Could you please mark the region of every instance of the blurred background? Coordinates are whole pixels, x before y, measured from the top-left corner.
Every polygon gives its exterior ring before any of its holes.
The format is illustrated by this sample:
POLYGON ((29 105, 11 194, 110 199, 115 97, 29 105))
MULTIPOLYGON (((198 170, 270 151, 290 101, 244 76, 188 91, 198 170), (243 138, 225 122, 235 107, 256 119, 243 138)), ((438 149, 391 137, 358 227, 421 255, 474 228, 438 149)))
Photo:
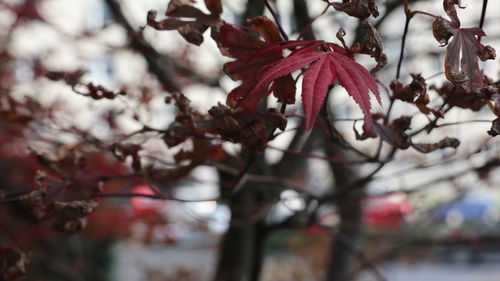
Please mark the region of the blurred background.
MULTIPOLYGON (((167 128, 175 119, 175 107, 164 102, 168 89, 161 73, 171 77, 200 113, 219 103, 225 104, 226 94, 239 84, 223 74, 222 65, 231 60, 223 56, 207 30, 201 46, 190 45, 175 31, 159 31, 147 26, 146 17, 150 9, 164 15, 169 0, 0 0, 0 199, 5 199, 0 206, 0 255, 7 256, 7 248, 19 248, 26 263, 26 280, 108 280, 127 281, 150 280, 217 280, 224 260, 223 237, 242 224, 234 215, 234 203, 221 186, 232 182, 219 173, 237 166, 209 164, 200 165, 175 179, 146 179, 135 172, 133 152, 102 150, 104 144, 119 143, 129 148, 140 145, 141 166, 167 169, 180 163, 175 156, 197 144, 184 144, 169 148, 157 133, 135 134, 143 128, 167 128), (29 198, 30 207, 8 203, 9 196, 18 191, 34 189, 44 184, 71 194, 75 190, 104 190, 111 194, 125 191, 146 196, 112 196, 94 199, 100 204, 87 218, 80 233, 66 235, 56 231, 48 224, 37 224, 37 198, 29 198), (91 99, 80 87, 89 83, 116 92, 123 90, 127 94, 111 99, 91 99), (66 182, 46 178, 43 171, 59 170, 77 180, 78 186, 67 187, 66 182), (81 79, 78 87, 67 83, 69 73, 81 79), (176 200, 152 199, 158 190, 176 200), (63 72, 66 84, 50 77, 63 72), (45 166, 41 154, 51 160, 45 166), (70 169, 77 162, 80 169, 70 169)), ((342 176, 331 171, 344 164, 331 161, 319 142, 308 142, 300 161, 286 156, 298 132, 290 129, 272 141, 264 152, 267 165, 278 164, 276 175, 291 182, 278 182, 269 200, 251 210, 259 230, 248 247, 260 249, 253 266, 258 263, 257 275, 244 280, 326 280, 329 268, 344 266, 343 275, 334 280, 430 281, 435 280, 500 280, 500 203, 499 140, 486 134, 494 116, 483 103, 474 108, 450 107, 439 127, 428 134, 415 134, 414 142, 432 143, 448 136, 460 139, 461 143, 458 149, 447 148, 424 154, 412 149, 399 151, 363 188, 364 192, 353 200, 361 200, 358 217, 350 221, 339 201, 326 199, 342 176), (330 261, 333 251, 345 252, 348 257, 330 261), (355 233, 342 231, 348 223, 356 223, 355 233)), ((445 85, 443 62, 445 51, 432 36, 432 19, 416 15, 409 28, 400 80, 405 84, 411 81, 410 73, 420 73, 435 90, 445 85)), ((389 102, 388 85, 395 76, 405 21, 402 0, 375 1, 381 15, 368 19, 379 31, 389 64, 376 74, 382 88, 383 106, 376 105, 374 111, 385 111, 389 102)), ((362 113, 341 87, 332 91, 329 107, 335 114, 337 131, 350 143, 367 154, 375 154, 379 140, 358 141, 352 129, 362 113)), ((285 31, 294 39, 309 21, 322 13, 325 3, 319 0, 276 0, 271 2, 285 31)), ((358 19, 331 9, 315 21, 306 36, 337 43, 336 34, 340 27, 345 28, 347 45, 351 45, 357 37, 358 19)), ((222 18, 229 23, 244 24, 247 18, 263 14, 272 17, 261 0, 224 0, 222 18)), ((481 42, 497 48, 500 44, 500 1, 490 1, 483 28, 488 35, 481 42)), ((459 15, 465 28, 478 26, 483 1, 464 0, 459 15)), ((410 104, 396 102, 392 115, 413 115, 411 133, 424 126, 431 120, 410 104)), ((445 17, 441 1, 435 0, 410 1, 413 8, 445 17)), ((346 177, 369 174, 379 163, 363 162, 339 171, 346 177)), ((500 65, 498 60, 479 63, 485 75, 498 82, 500 65)), ((224 154, 237 156, 240 146, 230 143, 222 143, 224 154)), ((443 102, 434 90, 429 106, 436 108, 443 102)), ((254 178, 259 190, 269 186, 264 176, 254 178)), ((376 64, 366 56, 356 59, 369 69, 376 64)), ((299 127, 301 118, 289 118, 288 128, 299 127)), ((300 114, 301 104, 288 107, 291 113, 300 114)), ((391 146, 383 146, 379 153, 390 153, 391 146)), ((194 5, 206 13, 203 0, 194 5)), ((269 99, 268 106, 279 106, 275 100, 269 99)), ((17 280, 15 274, 4 280, 17 280)))

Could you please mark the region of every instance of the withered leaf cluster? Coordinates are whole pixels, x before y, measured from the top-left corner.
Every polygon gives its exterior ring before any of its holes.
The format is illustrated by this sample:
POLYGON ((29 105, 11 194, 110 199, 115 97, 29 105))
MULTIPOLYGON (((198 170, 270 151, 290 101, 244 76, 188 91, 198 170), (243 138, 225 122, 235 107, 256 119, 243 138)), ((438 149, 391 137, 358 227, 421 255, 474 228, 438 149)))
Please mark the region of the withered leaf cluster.
POLYGON ((272 133, 278 128, 282 130, 286 129, 287 120, 284 115, 272 108, 267 110, 267 112, 256 114, 252 119, 245 116, 241 112, 219 104, 218 106, 214 106, 209 110, 209 114, 213 117, 215 131, 225 140, 236 143, 240 143, 251 149, 262 149, 267 142, 272 138, 272 133))
POLYGON ((63 81, 68 85, 77 93, 81 95, 89 97, 96 100, 105 99, 114 99, 120 95, 126 95, 126 91, 122 89, 116 92, 110 90, 101 85, 96 85, 91 82, 87 83, 82 83, 81 80, 84 75, 85 75, 85 71, 80 69, 72 72, 50 71, 45 74, 47 78, 53 81, 63 81))
POLYGON ((380 136, 383 140, 398 148, 402 149, 406 149, 410 147, 411 141, 409 137, 405 132, 410 129, 411 123, 411 116, 403 116, 393 120, 389 125, 385 125, 377 122, 374 122, 373 130, 375 134, 380 136))
POLYGON ((412 82, 408 85, 404 85, 397 79, 393 80, 390 85, 390 87, 393 92, 392 99, 397 99, 409 103, 414 104, 419 110, 421 112, 427 115, 431 113, 437 117, 442 117, 442 113, 427 106, 430 101, 427 91, 427 84, 424 78, 419 74, 411 74, 412 78, 412 82))
POLYGON ((214 146, 218 148, 214 150, 215 155, 220 155, 217 151, 220 144, 213 143, 202 141, 216 137, 223 140, 241 144, 246 147, 254 149, 262 149, 265 143, 272 137, 272 133, 278 128, 282 130, 286 127, 286 118, 275 109, 270 109, 264 113, 256 113, 250 116, 241 110, 228 107, 221 104, 212 107, 205 116, 191 108, 189 99, 181 94, 175 94, 167 101, 174 100, 177 108, 176 119, 163 134, 163 138, 168 147, 172 147, 182 143, 189 139, 196 143, 195 149, 197 155, 205 155, 201 152, 202 147, 211 151, 214 146))
POLYGON ((191 107, 191 102, 184 94, 176 93, 166 99, 167 104, 174 100, 177 109, 175 121, 170 125, 163 135, 163 139, 168 147, 173 147, 194 136, 202 136, 206 133, 204 127, 197 124, 204 119, 202 115, 191 107))
POLYGON ((376 5, 375 0, 342 0, 342 3, 332 3, 333 7, 337 10, 342 11, 346 13, 351 16, 361 19, 365 19, 371 16, 378 17, 379 13, 378 9, 376 5))
POLYGON ((210 26, 214 26, 220 22, 220 15, 222 12, 221 0, 205 0, 205 4, 211 14, 206 14, 194 6, 195 1, 187 0, 173 0, 169 2, 165 15, 167 16, 167 18, 159 21, 156 20, 157 12, 153 10, 148 12, 147 19, 147 25, 159 30, 177 30, 188 42, 199 46, 203 41, 203 34, 210 26))
POLYGON ((360 42, 356 42, 350 50, 354 53, 360 53, 369 55, 374 58, 377 64, 370 72, 375 73, 385 66, 388 62, 387 56, 383 51, 382 41, 377 31, 368 21, 364 20, 360 24, 361 39, 360 42))
POLYGON ((369 135, 365 133, 361 135, 355 131, 357 139, 364 139, 370 137, 380 136, 382 140, 392 145, 393 146, 403 150, 407 149, 411 147, 422 153, 429 153, 439 149, 450 148, 456 148, 460 145, 460 141, 455 138, 446 137, 436 143, 414 143, 410 137, 406 132, 407 130, 411 129, 411 116, 403 116, 393 120, 389 125, 382 124, 374 121, 373 130, 374 135, 369 135))
POLYGON ((53 221, 53 228, 61 232, 68 234, 76 233, 84 227, 86 218, 97 206, 97 202, 86 200, 80 200, 64 202, 58 201, 50 201, 47 197, 47 190, 44 188, 39 188, 18 197, 16 204, 17 204, 30 214, 29 215, 37 221, 53 221))
POLYGON ((461 87, 457 87, 449 82, 447 82, 438 87, 432 84, 430 88, 436 91, 449 105, 472 110, 477 111, 481 109, 486 103, 485 95, 477 94, 471 94, 461 87))
POLYGON ((98 206, 97 202, 93 201, 80 201, 60 202, 56 201, 49 204, 47 208, 47 216, 55 221, 53 225, 54 229, 58 230, 64 233, 69 234, 75 233, 79 231, 84 227, 86 222, 86 217, 98 206))
POLYGON ((433 34, 437 41, 443 46, 447 46, 445 61, 445 74, 448 80, 458 86, 462 87, 469 92, 475 92, 484 86, 482 72, 479 68, 478 59, 482 61, 496 58, 495 50, 490 46, 485 46, 478 40, 477 36, 486 36, 485 32, 479 27, 469 28, 462 28, 455 6, 462 8, 460 0, 443 0, 443 6, 445 11, 451 20, 448 20, 441 17, 436 17, 433 26, 433 34), (453 39, 449 42, 451 36, 453 39))

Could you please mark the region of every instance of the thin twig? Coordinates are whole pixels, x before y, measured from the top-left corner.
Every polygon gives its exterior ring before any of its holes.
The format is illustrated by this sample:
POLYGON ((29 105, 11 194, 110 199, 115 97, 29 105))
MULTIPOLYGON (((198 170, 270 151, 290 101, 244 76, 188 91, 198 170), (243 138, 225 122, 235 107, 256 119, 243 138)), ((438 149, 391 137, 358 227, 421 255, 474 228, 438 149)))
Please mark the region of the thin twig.
POLYGON ((399 79, 400 75, 400 70, 401 68, 404 55, 405 44, 409 26, 410 21, 412 17, 412 14, 408 12, 406 14, 406 19, 404 28, 404 32, 402 38, 400 53, 398 64, 397 66, 396 79, 399 79))
POLYGON ((367 163, 365 159, 355 160, 347 160, 339 158, 334 158, 321 155, 317 154, 310 153, 288 149, 283 149, 272 146, 268 144, 267 148, 280 151, 285 153, 292 154, 304 157, 304 158, 315 159, 324 160, 331 163, 335 163, 350 164, 355 165, 359 164, 359 165, 367 163))
POLYGON ((313 23, 320 17, 325 14, 328 9, 329 8, 331 4, 329 3, 327 3, 327 5, 322 12, 308 23, 306 27, 304 27, 299 35, 296 40, 300 40, 309 29, 311 28, 313 23))
MULTIPOLYGON (((488 0, 483 0, 482 7, 481 16, 479 24, 479 28, 483 29, 482 28, 484 23, 486 13, 487 3, 488 5, 488 0)), ((478 40, 480 43, 481 39, 481 36, 478 36, 478 40)))
POLYGON ((457 125, 461 125, 469 123, 491 123, 491 120, 484 120, 478 119, 480 120, 470 120, 455 122, 444 123, 436 125, 435 124, 435 128, 443 127, 448 126, 457 125))
POLYGON ((330 122, 329 113, 327 104, 328 104, 329 95, 328 94, 323 104, 323 108, 320 113, 328 130, 328 135, 334 142, 338 144, 344 148, 352 151, 362 157, 366 158, 368 162, 378 162, 378 160, 371 156, 356 148, 349 143, 345 139, 336 129, 330 122))
POLYGON ((156 195, 149 194, 133 193, 100 193, 96 194, 90 196, 96 198, 106 198, 110 197, 117 198, 129 198, 140 197, 152 199, 167 200, 177 201, 182 202, 198 202, 215 201, 219 199, 219 198, 196 199, 185 199, 170 197, 158 194, 156 195))
POLYGON ((272 15, 278 27, 280 33, 287 42, 289 39, 286 33, 281 25, 278 17, 276 13, 270 4, 268 0, 264 0, 265 5, 272 15))
MULTIPOLYGON (((380 271, 377 267, 375 263, 374 263, 369 259, 366 256, 361 250, 356 247, 349 237, 340 233, 335 233, 335 239, 341 243, 351 254, 357 258, 363 267, 368 268, 371 270, 379 281, 386 281, 387 279, 380 271)), ((341 279, 344 280, 344 278, 341 279)))
MULTIPOLYGON (((438 120, 441 118, 439 117, 435 117, 433 121, 430 122, 430 123, 423 127, 408 135, 411 137, 412 137, 422 132, 423 131, 427 130, 427 133, 430 133, 433 129, 437 127, 436 125, 438 120)), ((455 91, 456 87, 454 87, 452 91, 450 93, 446 98, 445 100, 438 110, 438 111, 442 111, 443 109, 446 105, 450 98, 453 94, 455 91)), ((443 112, 443 116, 453 108, 453 106, 451 105, 443 112)))

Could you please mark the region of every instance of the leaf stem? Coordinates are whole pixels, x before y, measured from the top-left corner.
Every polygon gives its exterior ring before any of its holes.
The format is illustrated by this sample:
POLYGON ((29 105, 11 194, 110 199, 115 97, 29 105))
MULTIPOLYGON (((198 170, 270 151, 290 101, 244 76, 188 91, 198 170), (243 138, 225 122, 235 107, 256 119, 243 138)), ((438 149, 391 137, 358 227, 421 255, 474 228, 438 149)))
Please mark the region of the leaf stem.
POLYGON ((408 11, 406 14, 406 18, 403 35, 402 38, 400 53, 399 61, 398 62, 396 75, 396 79, 399 79, 400 75, 400 71, 404 55, 404 51, 406 39, 408 31, 410 21, 413 15, 413 14, 410 13, 408 11))
POLYGON ((323 109, 319 112, 324 121, 325 122, 328 134, 332 141, 344 148, 350 150, 355 153, 364 158, 369 162, 379 162, 378 160, 351 145, 336 129, 332 123, 330 122, 331 118, 329 116, 328 103, 329 95, 327 95, 323 104, 323 109))
POLYGON ((328 9, 329 8, 331 4, 329 3, 327 3, 327 5, 322 12, 308 23, 307 26, 304 27, 299 35, 296 40, 300 40, 304 35, 311 27, 314 22, 315 21, 320 17, 325 14, 328 9))
POLYGON ((415 14, 419 14, 431 17, 435 19, 439 17, 437 16, 427 12, 421 11, 415 10, 417 11, 412 11, 411 14, 412 17, 415 14))
MULTIPOLYGON (((488 0, 483 0, 482 7, 481 15, 479 25, 480 28, 482 29, 484 22, 486 13, 487 3, 488 5, 488 0)), ((478 40, 480 43, 481 39, 481 36, 478 36, 478 40)))
POLYGON ((272 15, 278 27, 280 33, 286 41, 289 41, 289 39, 286 33, 281 25, 278 17, 276 13, 270 4, 268 0, 264 0, 265 5, 272 15))

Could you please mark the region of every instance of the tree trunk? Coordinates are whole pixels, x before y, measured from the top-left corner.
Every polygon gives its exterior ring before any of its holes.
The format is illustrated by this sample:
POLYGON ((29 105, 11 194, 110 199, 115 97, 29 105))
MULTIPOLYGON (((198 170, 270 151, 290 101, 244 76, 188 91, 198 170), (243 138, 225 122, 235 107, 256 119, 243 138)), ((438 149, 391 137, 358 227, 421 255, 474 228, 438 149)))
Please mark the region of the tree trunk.
MULTIPOLYGON (((356 257, 355 253, 359 247, 360 238, 362 227, 362 208, 363 188, 356 187, 349 192, 343 193, 344 195, 336 201, 340 220, 338 232, 332 236, 332 241, 326 279, 328 281, 344 281, 354 269, 356 262, 356 257)), ((332 164, 331 166, 334 176, 334 188, 335 192, 342 191, 351 186, 357 177, 356 171, 350 166, 343 164, 332 164)), ((335 154, 344 153, 333 145, 326 149, 329 156, 333 158, 335 154)))
MULTIPOLYGON (((220 244, 219 259, 215 275, 213 280, 220 281, 248 281, 258 280, 263 262, 265 249, 264 248, 267 231, 267 226, 263 221, 266 206, 272 203, 278 194, 272 186, 260 184, 245 184, 237 193, 230 197, 229 205, 231 212, 231 223, 220 244)), ((263 156, 256 159, 255 163, 249 172, 259 174, 265 174, 262 167, 265 167, 264 158, 263 156)), ((234 176, 230 177, 234 181, 234 176)))
MULTIPOLYGON (((265 233, 265 225, 258 219, 251 219, 256 216, 256 211, 264 205, 269 199, 269 191, 271 188, 264 186, 249 185, 245 184, 234 196, 230 196, 229 207, 231 211, 231 223, 220 244, 219 258, 213 281, 243 281, 258 280, 262 265, 264 251, 265 233)), ((262 15, 264 11, 264 2, 261 0, 248 0, 245 12, 242 16, 241 24, 246 24, 247 19, 257 16, 262 15)), ((266 166, 263 154, 256 159, 259 165, 253 165, 249 172, 260 174, 265 172, 262 168, 266 166)), ((221 182, 234 182, 236 179, 232 176, 221 174, 221 182)))
POLYGON ((255 242, 254 224, 248 221, 252 214, 252 208, 254 204, 252 198, 252 190, 244 186, 236 195, 231 198, 229 205, 231 212, 231 221, 238 222, 238 224, 231 224, 228 230, 225 234, 221 242, 219 256, 219 260, 216 273, 214 279, 216 281, 242 281, 249 280, 248 276, 254 258, 255 242))

